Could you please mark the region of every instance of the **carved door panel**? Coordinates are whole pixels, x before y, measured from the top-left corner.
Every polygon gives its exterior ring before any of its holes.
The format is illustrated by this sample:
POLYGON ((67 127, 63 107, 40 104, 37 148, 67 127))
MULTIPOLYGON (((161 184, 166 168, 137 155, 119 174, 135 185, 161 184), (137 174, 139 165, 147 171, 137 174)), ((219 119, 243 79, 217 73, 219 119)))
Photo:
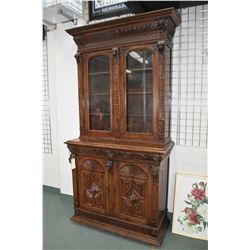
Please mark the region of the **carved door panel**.
POLYGON ((126 163, 119 163, 117 168, 115 170, 115 174, 114 178, 117 180, 116 201, 116 207, 115 211, 116 215, 122 219, 141 223, 146 224, 149 213, 149 207, 148 203, 150 198, 149 192, 150 178, 147 173, 147 167, 136 164, 126 163))
POLYGON ((101 160, 85 158, 79 161, 79 169, 78 167, 79 175, 79 193, 80 207, 85 209, 104 214, 108 213, 108 192, 107 194, 108 186, 108 173, 106 167, 105 169, 105 164, 104 160, 101 160))

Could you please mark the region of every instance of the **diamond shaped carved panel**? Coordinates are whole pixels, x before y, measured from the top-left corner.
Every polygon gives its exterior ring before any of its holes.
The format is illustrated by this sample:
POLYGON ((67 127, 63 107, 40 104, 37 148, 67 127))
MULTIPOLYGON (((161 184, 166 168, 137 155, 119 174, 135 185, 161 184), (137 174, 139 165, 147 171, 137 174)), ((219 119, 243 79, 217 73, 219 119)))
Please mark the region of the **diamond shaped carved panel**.
POLYGON ((101 163, 101 162, 95 160, 89 159, 83 160, 80 166, 80 179, 79 179, 81 190, 79 191, 80 197, 80 206, 86 209, 87 209, 100 212, 105 212, 106 206, 105 201, 106 197, 105 188, 105 169, 101 163))
POLYGON ((133 191, 130 191, 127 195, 122 197, 128 206, 131 206, 129 207, 133 206, 141 200, 141 198, 135 190, 131 190, 133 191))
POLYGON ((122 218, 127 218, 131 220, 136 219, 145 220, 146 216, 147 192, 147 180, 148 176, 144 169, 137 165, 133 164, 126 164, 122 163, 122 165, 118 172, 119 186, 118 191, 118 195, 120 202, 119 213, 122 218))
POLYGON ((99 193, 100 189, 94 182, 91 187, 85 191, 86 195, 90 198, 93 198, 99 193))

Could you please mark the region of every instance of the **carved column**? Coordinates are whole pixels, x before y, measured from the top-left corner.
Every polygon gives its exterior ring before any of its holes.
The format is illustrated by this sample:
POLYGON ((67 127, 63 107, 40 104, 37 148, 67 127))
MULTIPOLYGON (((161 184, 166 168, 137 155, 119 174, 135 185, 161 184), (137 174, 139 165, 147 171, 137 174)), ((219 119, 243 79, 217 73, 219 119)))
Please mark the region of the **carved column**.
POLYGON ((159 189, 159 171, 160 163, 159 161, 155 161, 152 165, 150 169, 150 173, 152 178, 152 194, 151 217, 151 224, 154 228, 155 227, 157 226, 158 218, 158 211, 159 189))
POLYGON ((80 128, 81 136, 84 130, 84 126, 83 119, 84 119, 83 114, 83 76, 82 72, 83 66, 83 58, 81 53, 77 52, 75 56, 74 56, 76 60, 77 64, 78 78, 78 86, 79 104, 79 108, 80 124, 80 128))
POLYGON ((158 118, 158 137, 160 141, 164 141, 165 137, 165 42, 163 41, 158 41, 157 45, 158 49, 159 60, 158 71, 158 76, 159 86, 158 91, 159 99, 158 118))
POLYGON ((113 84, 114 92, 113 99, 114 107, 113 111, 114 117, 114 129, 115 137, 120 137, 120 100, 119 81, 119 57, 120 57, 118 48, 112 48, 111 52, 113 56, 113 84))

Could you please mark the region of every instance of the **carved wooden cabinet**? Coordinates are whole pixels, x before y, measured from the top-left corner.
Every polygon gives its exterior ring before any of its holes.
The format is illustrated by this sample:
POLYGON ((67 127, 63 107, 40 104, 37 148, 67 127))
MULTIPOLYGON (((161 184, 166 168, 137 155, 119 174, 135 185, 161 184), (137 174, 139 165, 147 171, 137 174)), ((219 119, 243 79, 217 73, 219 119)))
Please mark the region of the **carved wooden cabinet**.
POLYGON ((167 205, 169 162, 169 156, 174 144, 170 139, 171 82, 171 57, 172 39, 176 28, 180 22, 180 17, 175 9, 166 9, 66 30, 73 38, 78 47, 76 58, 78 69, 79 108, 80 122, 80 138, 65 142, 71 152, 70 160, 75 157, 76 167, 73 171, 74 210, 73 221, 93 226, 156 245, 160 245, 163 239, 169 223, 167 216, 167 205))

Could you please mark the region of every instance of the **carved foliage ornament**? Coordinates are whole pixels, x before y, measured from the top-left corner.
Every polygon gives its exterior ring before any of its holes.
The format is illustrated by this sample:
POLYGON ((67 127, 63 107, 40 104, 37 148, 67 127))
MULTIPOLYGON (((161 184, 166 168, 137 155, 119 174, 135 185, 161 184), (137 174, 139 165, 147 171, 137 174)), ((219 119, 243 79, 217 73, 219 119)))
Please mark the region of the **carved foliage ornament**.
POLYGON ((160 170, 158 166, 154 165, 151 167, 151 175, 153 176, 157 176, 159 172, 159 170, 160 170))
POLYGON ((128 26, 123 27, 119 27, 115 29, 112 29, 101 32, 83 34, 79 35, 79 34, 74 36, 74 40, 75 42, 78 46, 87 44, 88 43, 94 43, 104 41, 112 40, 121 38, 121 36, 127 36, 145 33, 157 31, 163 32, 161 33, 168 32, 172 38, 172 35, 173 37, 175 27, 173 23, 170 19, 170 17, 166 17, 152 22, 141 24, 136 24, 128 26))
POLYGON ((165 41, 158 41, 157 45, 159 52, 163 53, 165 48, 165 41))
POLYGON ((134 160, 152 161, 158 163, 159 163, 170 153, 172 146, 170 148, 165 154, 148 153, 132 152, 125 151, 119 150, 113 150, 98 148, 80 147, 72 145, 68 145, 68 149, 75 154, 86 155, 101 156, 105 156, 109 158, 117 158, 127 160, 135 159, 134 160))
POLYGON ((137 166, 134 164, 124 164, 122 168, 120 169, 119 174, 122 175, 130 175, 128 176, 133 177, 135 175, 141 175, 146 176, 146 175, 145 171, 141 168, 137 166))
POLYGON ((81 35, 75 35, 73 39, 74 39, 75 42, 78 46, 81 45, 85 44, 85 41, 83 36, 81 35))

